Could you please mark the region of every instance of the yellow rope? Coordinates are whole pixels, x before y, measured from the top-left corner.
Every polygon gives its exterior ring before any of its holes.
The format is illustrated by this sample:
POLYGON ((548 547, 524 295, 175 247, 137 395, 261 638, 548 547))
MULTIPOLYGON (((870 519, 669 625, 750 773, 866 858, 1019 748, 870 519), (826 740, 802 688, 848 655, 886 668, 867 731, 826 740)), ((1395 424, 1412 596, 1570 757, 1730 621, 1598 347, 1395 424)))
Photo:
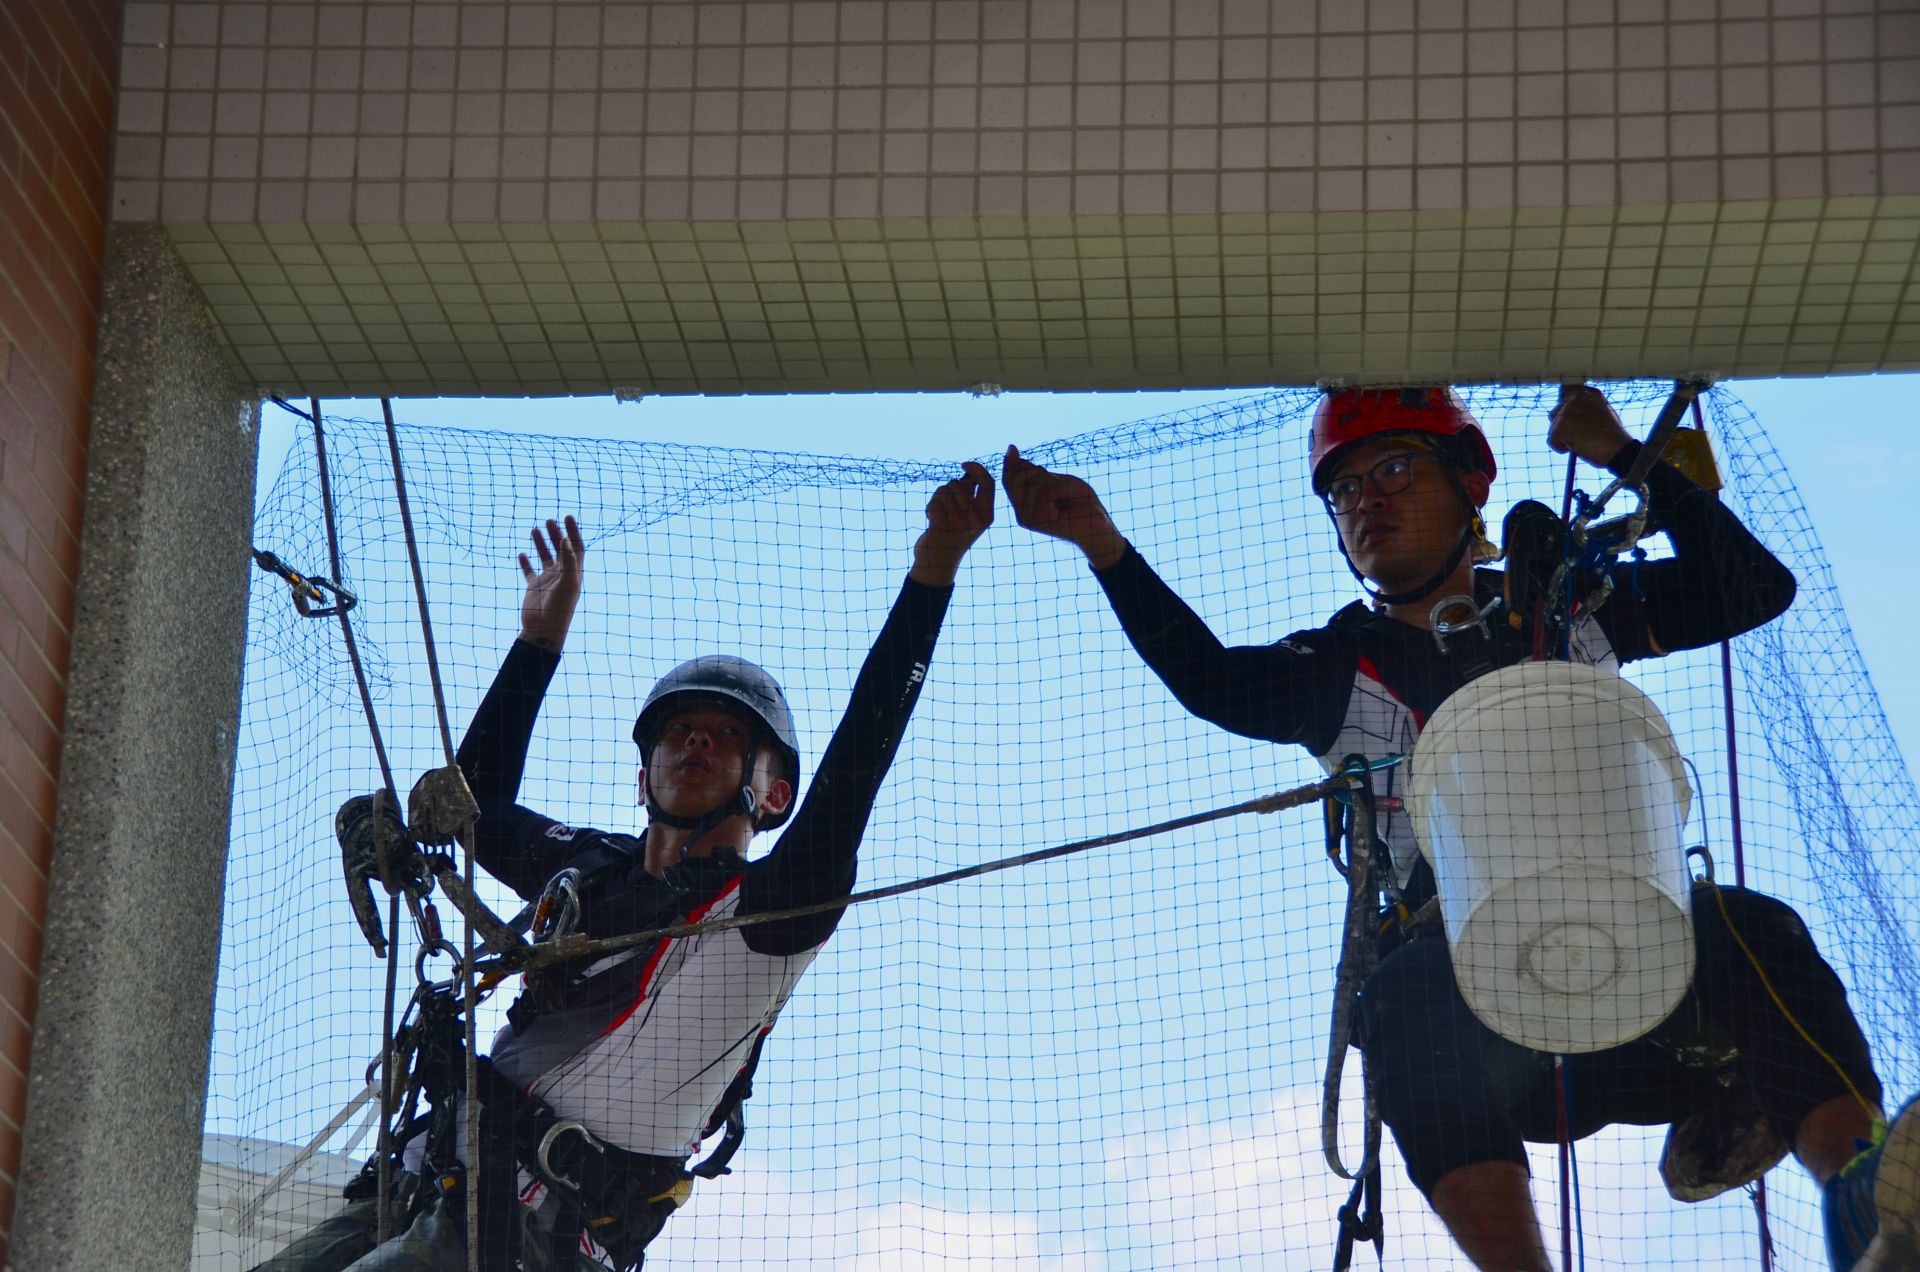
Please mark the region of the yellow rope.
POLYGON ((1875 1124, 1876 1138, 1883 1132, 1884 1122, 1879 1106, 1867 1098, 1841 1064, 1812 1037, 1796 1018, 1776 990, 1758 958, 1734 923, 1721 890, 1713 879, 1708 878, 1698 881, 1712 892, 1728 930, 1749 962, 1771 1000, 1789 1024, 1806 1044, 1838 1074, 1850 1094, 1868 1114, 1875 1124))

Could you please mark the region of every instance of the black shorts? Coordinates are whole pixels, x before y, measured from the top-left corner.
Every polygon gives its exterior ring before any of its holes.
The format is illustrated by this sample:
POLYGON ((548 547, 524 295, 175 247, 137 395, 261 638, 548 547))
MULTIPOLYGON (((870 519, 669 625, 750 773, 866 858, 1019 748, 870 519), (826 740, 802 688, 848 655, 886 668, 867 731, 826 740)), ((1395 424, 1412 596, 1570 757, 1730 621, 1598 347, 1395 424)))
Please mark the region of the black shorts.
MULTIPOLYGON (((1774 1003, 1710 894, 1698 890, 1692 909, 1697 958, 1693 984, 1677 1009, 1647 1036, 1614 1048, 1566 1057, 1565 1072, 1572 1137, 1578 1140, 1609 1124, 1669 1124, 1707 1105, 1729 1079, 1739 1083, 1781 1141, 1791 1147, 1801 1119, 1815 1107, 1849 1091, 1835 1063, 1869 1099, 1881 1098, 1866 1041, 1847 1004, 1845 990, 1797 914, 1782 902, 1744 889, 1721 888, 1728 913, 1793 1017, 1835 1062, 1824 1060, 1774 1003)), ((1527 1162, 1522 1141, 1553 1142, 1558 1132, 1551 1056, 1501 1038, 1475 1018, 1458 991, 1445 941, 1428 937, 1386 956, 1361 990, 1359 1040, 1367 1056, 1369 1083, 1416 1185, 1424 1192, 1457 1167, 1487 1161, 1527 1162)))

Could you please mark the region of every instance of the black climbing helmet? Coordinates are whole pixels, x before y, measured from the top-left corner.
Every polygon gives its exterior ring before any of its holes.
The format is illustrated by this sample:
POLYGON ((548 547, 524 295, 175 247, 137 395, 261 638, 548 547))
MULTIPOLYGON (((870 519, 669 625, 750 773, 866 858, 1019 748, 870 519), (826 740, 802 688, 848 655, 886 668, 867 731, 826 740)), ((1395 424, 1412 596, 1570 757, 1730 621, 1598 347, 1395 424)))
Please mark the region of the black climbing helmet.
MULTIPOLYGON (((760 725, 757 742, 766 742, 784 762, 784 779, 797 788, 800 774, 800 759, 792 713, 779 684, 767 671, 752 663, 732 655, 704 655, 678 665, 659 680, 648 694, 633 728, 633 738, 641 752, 643 765, 651 759, 651 751, 668 717, 677 712, 698 707, 703 701, 741 711, 760 725)), ((779 816, 766 815, 756 824, 759 830, 772 830, 785 822, 792 811, 792 802, 779 816)), ((649 815, 661 817, 648 790, 649 815)))

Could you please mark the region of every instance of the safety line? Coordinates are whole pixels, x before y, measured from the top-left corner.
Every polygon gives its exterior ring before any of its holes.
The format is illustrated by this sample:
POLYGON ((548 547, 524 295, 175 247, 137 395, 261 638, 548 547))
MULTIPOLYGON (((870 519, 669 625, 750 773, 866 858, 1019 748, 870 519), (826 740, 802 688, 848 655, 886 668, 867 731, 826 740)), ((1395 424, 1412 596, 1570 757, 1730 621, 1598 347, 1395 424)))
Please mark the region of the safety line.
MULTIPOLYGON (((1731 641, 1724 638, 1720 643, 1720 655, 1733 861, 1736 886, 1745 887, 1743 822, 1741 804, 1731 641)), ((1751 1195, 1755 1210, 1762 1272, 1773 1272, 1773 1255, 1769 1221, 1766 1180, 1764 1174, 1756 1182, 1751 1195)), ((1704 435, 1706 428, 1700 401, 1697 396, 1691 404, 1694 424, 1704 435)), ((1730 930, 1740 940, 1716 886, 1715 895, 1730 930)), ((1799 1028, 1791 1013, 1786 1013, 1790 1023, 1799 1028)), ((1756 963, 1755 968, 1765 984, 1765 976, 1756 963)))
POLYGON ((410 509, 396 427, 390 398, 382 398, 382 407, 395 484, 397 501, 410 565, 435 708, 446 764, 451 767, 456 761, 433 633, 419 550, 410 509))
MULTIPOLYGON (((391 1190, 392 1159, 391 1057, 397 994, 399 911, 399 893, 389 887, 388 926, 383 1012, 383 1038, 380 1061, 380 1119, 378 1142, 376 1241, 383 1242, 392 1235, 391 1190)), ((386 792, 398 808, 398 798, 391 768, 353 629, 345 607, 337 614, 386 792)), ((332 580, 343 586, 345 582, 320 402, 317 396, 311 398, 309 419, 313 430, 332 580)))
POLYGON ((1268 814, 1311 803, 1354 784, 1355 776, 1343 771, 1319 782, 1279 791, 1234 805, 1188 815, 1128 831, 1109 834, 964 867, 915 880, 877 888, 829 901, 747 915, 732 915, 663 927, 627 935, 594 939, 575 936, 533 945, 525 954, 495 956, 474 966, 475 972, 517 972, 580 959, 615 953, 664 938, 696 936, 819 914, 1117 844, 1124 843, 1250 813, 1268 814))

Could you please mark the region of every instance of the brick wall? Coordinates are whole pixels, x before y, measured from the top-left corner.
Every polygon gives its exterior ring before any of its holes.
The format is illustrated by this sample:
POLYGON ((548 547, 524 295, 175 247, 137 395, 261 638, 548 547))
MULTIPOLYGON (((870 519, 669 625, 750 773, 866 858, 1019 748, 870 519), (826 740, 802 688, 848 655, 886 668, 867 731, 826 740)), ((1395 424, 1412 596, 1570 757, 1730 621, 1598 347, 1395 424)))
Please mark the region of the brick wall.
POLYGON ((48 869, 79 543, 119 34, 118 0, 10 0, 0 7, 0 1261, 10 1232, 48 869))

